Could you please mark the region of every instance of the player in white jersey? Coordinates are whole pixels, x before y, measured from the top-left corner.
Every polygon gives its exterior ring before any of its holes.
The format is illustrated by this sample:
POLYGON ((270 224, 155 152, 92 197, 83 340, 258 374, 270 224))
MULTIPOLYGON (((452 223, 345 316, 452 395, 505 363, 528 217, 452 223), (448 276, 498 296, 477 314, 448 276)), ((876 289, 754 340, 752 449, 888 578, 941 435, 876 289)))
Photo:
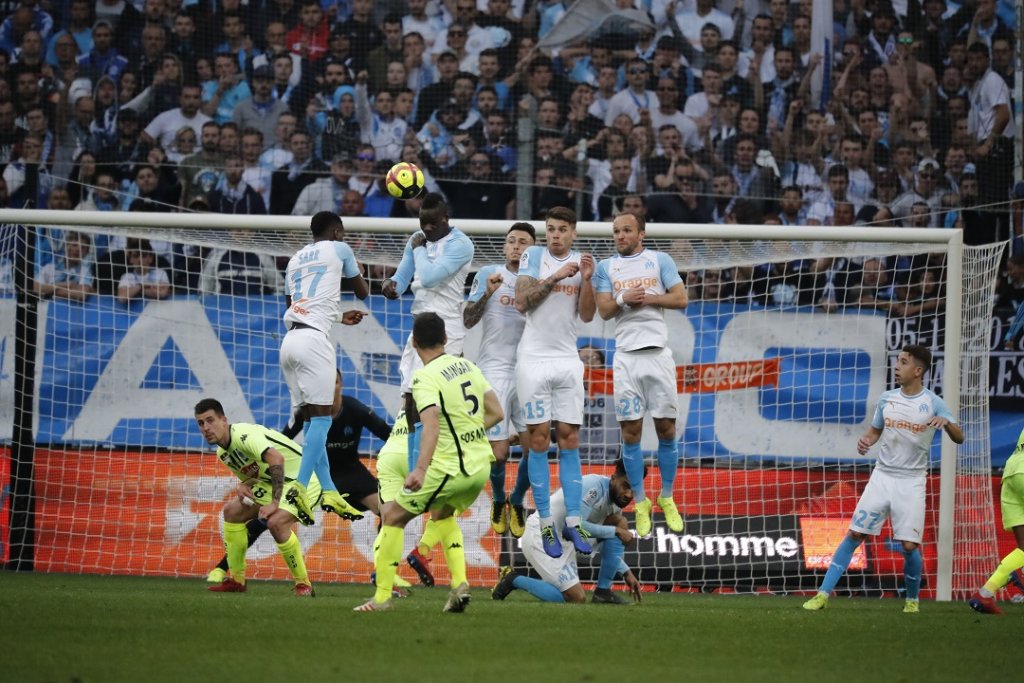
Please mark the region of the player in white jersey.
MULTIPOLYGON (((582 524, 600 547, 601 559, 596 589, 591 602, 610 604, 629 604, 629 601, 612 592, 611 587, 616 574, 622 575, 635 601, 641 602, 641 590, 640 583, 623 559, 625 547, 636 541, 621 511, 632 501, 632 491, 622 460, 618 460, 612 477, 590 474, 582 478, 582 524)), ((523 552, 532 568, 540 575, 541 580, 518 574, 508 566, 500 568, 499 581, 492 591, 492 599, 503 600, 515 589, 525 590, 542 601, 584 603, 587 596, 580 583, 576 555, 571 543, 566 541, 563 556, 556 558, 550 557, 543 548, 539 518, 536 513, 529 518, 522 544, 523 552)), ((565 505, 563 491, 559 490, 551 498, 552 514, 558 527, 565 524, 565 505)))
POLYGON ((522 502, 529 484, 526 463, 521 463, 512 495, 506 500, 505 489, 506 464, 512 433, 519 434, 520 445, 528 441, 515 390, 515 369, 519 343, 525 323, 525 316, 515 308, 515 285, 522 253, 536 242, 534 226, 526 222, 517 222, 507 231, 504 246, 505 264, 485 266, 477 272, 462 317, 467 330, 482 322, 483 330, 477 364, 501 400, 505 418, 487 433, 495 459, 491 469, 492 500, 491 525, 496 533, 501 534, 510 529, 514 537, 521 537, 525 529, 525 511, 522 502))
MULTIPOLYGON (((469 237, 449 224, 449 210, 443 196, 429 192, 423 199, 419 215, 420 229, 408 240, 396 273, 383 283, 382 292, 387 299, 396 299, 411 287, 415 297, 411 309, 412 317, 424 312, 434 312, 444 320, 447 339, 444 352, 456 356, 462 356, 465 331, 462 316, 465 283, 469 273, 475 247, 469 237)), ((418 453, 418 441, 422 428, 412 397, 411 384, 413 372, 423 367, 413 345, 411 332, 405 346, 400 364, 401 386, 409 427, 409 454, 418 453)), ((410 470, 415 464, 410 460, 410 470)))
POLYGON ((644 416, 651 415, 658 438, 657 458, 661 480, 661 491, 656 501, 664 513, 667 526, 675 533, 683 532, 683 522, 672 495, 679 462, 676 423, 678 403, 675 363, 669 345, 664 309, 683 309, 688 303, 686 288, 670 256, 644 247, 645 219, 633 213, 623 213, 614 219, 612 228, 617 255, 599 262, 594 279, 597 307, 602 320, 616 320, 616 352, 613 366, 615 411, 621 430, 624 463, 635 497, 635 519, 637 534, 646 538, 652 531, 652 504, 644 489, 641 441, 644 416))
POLYGON ((554 557, 561 557, 562 544, 555 535, 550 508, 550 476, 547 459, 552 419, 558 421, 556 432, 559 461, 559 477, 566 501, 567 519, 561 534, 580 552, 591 552, 580 523, 581 471, 579 451, 579 428, 582 422, 584 397, 583 365, 577 353, 578 321, 591 322, 596 310, 592 280, 596 264, 591 254, 574 251, 572 245, 576 235, 576 214, 566 207, 555 207, 548 211, 545 220, 547 247, 533 246, 523 254, 516 283, 516 308, 527 316, 520 347, 516 375, 516 389, 529 434, 528 472, 540 520, 545 552, 554 557))
MULTIPOLYGON (((336 214, 326 211, 315 214, 310 221, 314 241, 301 249, 290 259, 286 271, 286 309, 284 320, 288 330, 281 344, 279 361, 291 395, 292 405, 301 409, 308 420, 297 482, 305 488, 315 471, 323 490, 322 507, 347 519, 359 519, 363 514, 347 502, 332 481, 326 447, 327 434, 332 423, 336 366, 336 351, 328 336, 335 321, 351 325, 361 322, 362 313, 354 310, 342 313, 340 299, 342 288, 349 288, 361 299, 365 299, 369 291, 350 246, 344 242, 344 225, 336 214)), ((311 517, 312 511, 302 510, 311 517)))
POLYGON ((802 606, 809 611, 825 609, 830 594, 866 535, 878 535, 886 518, 891 516, 894 540, 901 542, 905 560, 904 575, 906 594, 905 613, 918 613, 919 607, 918 596, 921 582, 922 558, 919 550, 925 518, 925 488, 929 454, 936 429, 942 429, 957 445, 964 442, 964 434, 944 400, 923 386, 923 377, 931 365, 931 352, 923 346, 910 345, 903 348, 898 357, 894 375, 899 388, 884 392, 880 398, 870 427, 857 443, 858 452, 863 456, 878 442, 877 463, 857 505, 848 533, 833 555, 831 564, 817 594, 802 606))

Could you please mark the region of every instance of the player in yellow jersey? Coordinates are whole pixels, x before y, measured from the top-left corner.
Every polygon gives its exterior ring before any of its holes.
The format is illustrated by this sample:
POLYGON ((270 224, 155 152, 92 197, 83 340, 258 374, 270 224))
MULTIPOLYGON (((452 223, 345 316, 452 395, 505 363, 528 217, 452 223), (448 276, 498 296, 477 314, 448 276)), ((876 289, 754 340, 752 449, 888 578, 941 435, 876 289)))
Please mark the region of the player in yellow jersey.
MULTIPOLYGON (((416 464, 396 493, 382 490, 382 527, 374 546, 377 588, 375 596, 353 611, 377 611, 390 609, 392 582, 401 557, 406 523, 428 510, 436 527, 452 577, 452 588, 443 612, 463 612, 470 600, 465 564, 462 533, 455 520, 456 514, 470 507, 488 480, 492 455, 486 432, 503 418, 500 400, 478 368, 470 361, 444 353, 446 338, 444 322, 436 313, 429 312, 416 315, 413 325, 413 345, 424 366, 412 375, 412 396, 423 429, 416 464), (393 495, 394 499, 384 501, 384 495, 393 495)), ((377 470, 382 482, 388 477, 377 470)))
MULTIPOLYGON (((198 427, 208 443, 217 445, 217 458, 241 480, 235 490, 235 496, 223 508, 223 534, 231 576, 208 589, 215 592, 246 592, 245 557, 247 546, 246 521, 258 517, 265 521, 295 581, 294 594, 301 597, 312 597, 314 592, 308 577, 300 544, 293 525, 299 520, 308 525, 314 521, 295 504, 302 490, 295 481, 301 459, 301 446, 277 431, 255 424, 229 422, 219 401, 207 398, 197 403, 194 411, 198 427)), ((305 490, 307 503, 310 507, 318 502, 321 494, 319 483, 314 476, 305 490)))
POLYGON ((1016 583, 1020 581, 1020 570, 1024 565, 1024 430, 1022 430, 1015 449, 1005 464, 1001 485, 1001 512, 1004 529, 1014 532, 1017 547, 1002 559, 996 570, 979 590, 968 602, 971 608, 985 614, 1002 614, 995 600, 995 594, 1011 580, 1016 583))

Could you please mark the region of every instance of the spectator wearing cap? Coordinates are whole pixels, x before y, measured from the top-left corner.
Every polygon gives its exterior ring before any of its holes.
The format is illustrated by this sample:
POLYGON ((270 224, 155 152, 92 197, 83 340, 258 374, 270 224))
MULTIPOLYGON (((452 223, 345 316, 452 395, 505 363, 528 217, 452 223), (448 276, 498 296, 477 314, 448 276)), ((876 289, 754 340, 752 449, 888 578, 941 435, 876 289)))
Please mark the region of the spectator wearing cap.
POLYGON ((407 0, 408 13, 402 17, 402 33, 406 36, 412 33, 419 34, 427 51, 431 53, 439 35, 443 33, 445 29, 444 23, 440 16, 428 16, 426 10, 429 0, 407 0))
POLYGON ((649 68, 647 63, 639 58, 634 58, 628 61, 626 68, 626 77, 628 87, 611 98, 604 121, 606 126, 611 126, 619 115, 626 114, 636 124, 649 120, 651 110, 656 108, 659 104, 656 92, 646 89, 649 68))
POLYGON ((367 57, 367 69, 369 76, 369 88, 374 92, 386 84, 388 67, 391 62, 404 62, 402 39, 402 20, 400 15, 391 13, 385 16, 381 23, 381 31, 384 38, 384 42, 370 51, 367 57))
POLYGON ((268 211, 260 194, 243 179, 245 168, 240 154, 233 154, 227 156, 224 162, 224 171, 217 180, 216 184, 207 194, 207 201, 211 211, 224 214, 264 215, 268 211))
POLYGON ((299 23, 289 31, 286 37, 286 43, 290 52, 312 63, 316 63, 324 58, 328 52, 329 29, 327 20, 321 8, 319 0, 303 0, 300 6, 299 15, 299 23))
POLYGON ((239 73, 238 64, 234 56, 227 54, 218 54, 214 59, 216 79, 203 83, 202 106, 203 113, 214 118, 217 123, 222 124, 232 120, 235 108, 242 101, 251 98, 252 93, 243 75, 239 73))
POLYGON ((351 37, 351 48, 354 54, 359 56, 362 62, 371 50, 383 43, 383 37, 379 28, 374 24, 373 15, 374 4, 373 0, 352 0, 352 16, 339 26, 351 37))
POLYGON ((116 82, 128 66, 128 60, 122 56, 114 45, 114 33, 110 21, 100 19, 94 24, 92 32, 94 46, 88 53, 80 55, 77 60, 81 75, 95 82, 103 75, 109 76, 116 82))
MULTIPOLYGON (((280 115, 289 111, 287 101, 273 97, 274 70, 272 66, 264 65, 254 69, 252 80, 252 94, 250 98, 240 101, 234 109, 232 118, 242 132, 249 127, 260 132, 264 140, 275 140, 274 130, 280 115)), ((290 66, 290 56, 286 60, 290 66)))
POLYGON ((990 68, 989 47, 979 42, 968 47, 968 62, 964 77, 970 85, 971 112, 967 123, 976 143, 972 156, 977 167, 979 176, 986 179, 981 189, 981 199, 983 203, 1006 202, 1012 180, 1014 124, 1010 107, 1009 91, 1004 80, 990 68))
POLYGON ((298 198, 303 189, 317 180, 328 170, 327 166, 314 155, 312 138, 307 130, 295 128, 288 139, 293 160, 274 171, 272 178, 271 201, 270 213, 276 215, 286 215, 291 214, 298 198))
POLYGON ((419 92, 416 109, 415 128, 422 128, 441 105, 447 102, 451 96, 455 78, 458 73, 458 58, 452 50, 445 50, 437 58, 437 80, 431 85, 419 92))
POLYGON ((676 22, 685 38, 695 50, 701 50, 701 32, 706 23, 711 23, 717 26, 723 39, 732 39, 735 29, 735 25, 731 17, 715 7, 715 0, 697 0, 693 10, 685 11, 686 3, 679 3, 679 9, 685 9, 668 20, 676 22))
POLYGON ((918 163, 915 183, 912 189, 905 191, 893 202, 890 207, 896 220, 905 220, 909 215, 913 205, 920 202, 929 206, 932 211, 938 211, 941 205, 942 191, 938 189, 941 175, 940 165, 935 159, 928 157, 923 159, 918 163))
POLYGON ((408 127, 407 121, 395 116, 393 111, 394 99, 392 91, 383 86, 377 89, 373 99, 372 110, 368 97, 367 89, 368 71, 362 71, 357 77, 355 93, 356 117, 360 127, 362 142, 372 147, 377 159, 397 160, 401 153, 408 127))

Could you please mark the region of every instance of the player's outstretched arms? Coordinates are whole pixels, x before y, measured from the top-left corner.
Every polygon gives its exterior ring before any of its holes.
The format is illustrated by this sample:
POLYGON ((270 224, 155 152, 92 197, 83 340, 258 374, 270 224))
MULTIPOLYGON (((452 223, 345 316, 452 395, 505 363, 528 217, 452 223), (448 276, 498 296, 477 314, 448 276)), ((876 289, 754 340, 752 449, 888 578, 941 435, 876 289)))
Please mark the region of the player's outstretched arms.
POLYGON ((500 400, 495 391, 490 390, 485 394, 484 401, 484 410, 485 408, 484 423, 485 429, 489 430, 504 419, 504 415, 500 400))

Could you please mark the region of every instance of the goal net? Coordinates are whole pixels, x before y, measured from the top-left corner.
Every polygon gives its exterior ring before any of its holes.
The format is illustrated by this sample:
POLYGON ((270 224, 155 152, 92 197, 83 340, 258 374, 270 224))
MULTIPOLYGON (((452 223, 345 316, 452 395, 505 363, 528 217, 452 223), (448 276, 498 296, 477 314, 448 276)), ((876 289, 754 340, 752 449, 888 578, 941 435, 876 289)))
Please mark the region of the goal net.
MULTIPOLYGON (((670 253, 686 283, 691 302, 684 311, 666 313, 678 382, 678 436, 683 463, 674 490, 687 526, 673 534, 656 513, 653 534, 628 548, 626 559, 644 583, 683 591, 782 592, 813 590, 827 568, 867 480, 874 455, 858 456, 855 443, 870 423, 879 393, 893 387, 892 364, 904 344, 924 344, 936 359, 925 382, 957 411, 967 439, 961 447, 937 438, 931 454, 924 535, 924 597, 957 598, 981 584, 997 559, 988 424, 988 356, 992 290, 1003 245, 963 248, 955 231, 825 227, 649 225, 647 246, 670 253)), ((7 492, 0 515, 4 559, 14 566, 52 572, 202 576, 221 558, 220 513, 234 479, 214 458, 194 424, 193 407, 201 397, 218 397, 231 420, 282 428, 291 408, 276 356, 283 333, 282 269, 289 256, 308 239, 308 218, 4 211, 0 277, 3 350, 0 377, 0 483, 7 492), (154 270, 157 286, 131 295, 125 285, 154 270), (16 291, 19 280, 39 288, 39 301, 16 291), (17 376, 28 360, 31 378, 17 376)), ((393 302, 379 295, 381 281, 396 267, 414 222, 346 219, 347 237, 371 282, 371 297, 351 304, 370 313, 360 325, 333 330, 344 390, 390 420, 400 404, 398 362, 411 325, 409 294, 393 302)), ((609 473, 620 450, 612 397, 613 323, 596 320, 580 328, 579 347, 588 347, 586 412, 580 440, 585 471, 609 473)), ((377 520, 371 515, 355 524, 325 517, 299 532, 313 581, 368 582, 377 520)), ((902 556, 889 524, 858 551, 838 591, 861 595, 898 594, 902 589, 902 556)), ((497 538, 489 527, 490 490, 461 518, 471 582, 489 586, 502 563, 526 564, 514 540, 497 538)), ((505 224, 472 220, 459 226, 474 238, 476 267, 501 261, 505 224)), ((252 578, 288 577, 269 534, 248 551, 252 578)), ((576 247, 603 259, 614 252, 608 224, 581 224, 576 247)), ((653 428, 646 426, 643 445, 652 465, 645 487, 649 493, 660 489, 653 428)), ((364 433, 361 448, 371 469, 380 441, 364 433)), ((479 329, 467 337, 467 357, 477 354, 479 329)), ((582 560, 581 577, 596 580, 596 566, 582 560)), ((410 524, 405 549, 410 550, 422 527, 410 524)), ((508 473, 511 490, 519 457, 515 453, 508 473)), ((448 579, 438 550, 438 581, 448 579)))

